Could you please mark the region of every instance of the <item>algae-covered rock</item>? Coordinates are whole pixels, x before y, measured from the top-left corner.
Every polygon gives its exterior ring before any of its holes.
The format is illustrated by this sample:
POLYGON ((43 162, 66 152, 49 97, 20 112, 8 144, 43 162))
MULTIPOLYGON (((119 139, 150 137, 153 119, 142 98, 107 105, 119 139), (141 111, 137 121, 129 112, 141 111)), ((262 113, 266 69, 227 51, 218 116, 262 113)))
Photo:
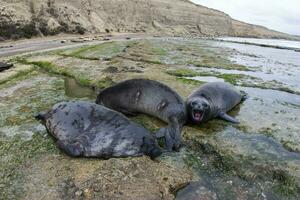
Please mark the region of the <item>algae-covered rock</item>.
MULTIPOLYGON (((46 132, 45 128, 35 121, 34 116, 37 113, 48 109, 57 102, 70 99, 68 90, 79 90, 74 82, 68 79, 35 71, 16 78, 1 85, 0 90, 1 108, 0 135, 0 157, 1 159, 0 178, 1 197, 4 199, 70 199, 80 199, 84 198, 91 199, 113 199, 117 198, 128 199, 173 199, 175 194, 170 192, 185 184, 191 180, 191 172, 187 169, 174 167, 170 163, 154 161, 147 157, 136 158, 103 160, 97 159, 76 159, 70 158, 58 150, 54 140, 46 132), (74 84, 71 88, 69 84, 74 84)), ((77 99, 82 97, 73 92, 70 97, 77 99)), ((87 94, 84 100, 90 101, 87 94)), ((81 88, 80 91, 89 91, 81 88)))
MULTIPOLYGON (((235 50, 228 44, 221 46, 211 41, 164 38, 119 42, 114 42, 31 55, 13 60, 15 67, 0 74, 0 194, 3 199, 121 199, 174 199, 177 192, 177 199, 299 199, 300 190, 299 125, 300 105, 298 76, 299 72, 298 55, 286 50, 279 50, 278 54, 287 55, 279 65, 272 55, 273 51, 266 50, 260 51, 264 56, 256 55, 257 46, 253 52, 244 52, 234 46, 235 50), (229 113, 240 121, 238 126, 216 119, 200 125, 187 124, 182 131, 185 147, 178 152, 165 153, 154 161, 147 157, 103 160, 93 159, 71 159, 58 150, 54 141, 34 118, 34 114, 48 109, 58 102, 73 99, 77 99, 94 102, 98 90, 122 81, 134 78, 144 78, 160 81, 175 90, 185 99, 206 81, 211 81, 210 77, 218 78, 237 85, 238 89, 245 91, 249 98, 229 113), (186 79, 205 76, 210 78, 197 80, 186 79)), ((153 132, 166 125, 159 120, 143 114, 130 118, 153 132)))

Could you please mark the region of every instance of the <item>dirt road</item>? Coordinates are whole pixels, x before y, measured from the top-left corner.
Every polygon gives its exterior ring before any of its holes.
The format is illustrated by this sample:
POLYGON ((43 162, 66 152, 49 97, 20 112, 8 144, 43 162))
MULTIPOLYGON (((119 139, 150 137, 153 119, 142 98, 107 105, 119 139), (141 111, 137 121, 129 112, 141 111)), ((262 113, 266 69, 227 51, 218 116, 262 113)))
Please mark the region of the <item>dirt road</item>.
POLYGON ((75 47, 93 43, 94 44, 103 43, 104 41, 111 40, 113 41, 129 39, 137 39, 141 38, 150 37, 149 35, 137 34, 133 34, 128 33, 124 34, 104 35, 74 36, 67 35, 65 36, 59 36, 43 38, 39 38, 31 39, 16 41, 4 42, 0 42, 0 58, 22 54, 37 52, 41 52, 58 49, 71 47, 75 47))

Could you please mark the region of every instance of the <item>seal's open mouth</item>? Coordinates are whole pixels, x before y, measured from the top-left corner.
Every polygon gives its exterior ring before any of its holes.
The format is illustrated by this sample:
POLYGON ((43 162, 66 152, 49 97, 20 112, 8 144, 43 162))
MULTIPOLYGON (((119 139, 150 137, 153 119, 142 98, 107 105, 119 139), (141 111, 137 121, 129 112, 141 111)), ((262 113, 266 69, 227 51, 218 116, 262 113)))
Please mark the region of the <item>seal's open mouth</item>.
POLYGON ((195 121, 201 121, 203 116, 203 113, 202 112, 198 110, 194 110, 193 113, 193 117, 195 121))

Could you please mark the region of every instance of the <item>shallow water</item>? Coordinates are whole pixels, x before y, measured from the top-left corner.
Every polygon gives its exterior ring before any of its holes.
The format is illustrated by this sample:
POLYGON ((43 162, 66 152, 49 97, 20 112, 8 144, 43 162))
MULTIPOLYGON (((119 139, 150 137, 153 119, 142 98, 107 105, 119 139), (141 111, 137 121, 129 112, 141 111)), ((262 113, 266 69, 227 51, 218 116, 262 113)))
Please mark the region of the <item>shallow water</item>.
POLYGON ((188 77, 185 79, 195 80, 205 82, 218 82, 216 81, 220 82, 224 82, 224 79, 219 78, 212 76, 198 76, 194 77, 188 77))
POLYGON ((68 97, 73 98, 89 98, 93 99, 96 97, 96 93, 95 89, 85 86, 80 85, 74 78, 65 77, 64 80, 65 93, 68 97))
POLYGON ((277 46, 282 47, 299 48, 300 50, 300 42, 298 41, 283 40, 277 39, 265 39, 247 38, 229 37, 223 37, 219 39, 221 39, 227 41, 247 42, 249 43, 256 44, 263 44, 272 46, 276 47, 277 46))
MULTIPOLYGON (((296 52, 291 50, 280 49, 261 47, 257 46, 240 44, 219 42, 215 42, 214 45, 224 48, 224 47, 235 51, 229 58, 233 62, 255 68, 255 72, 239 72, 243 74, 247 74, 252 76, 261 78, 265 80, 275 80, 281 82, 290 87, 296 89, 294 90, 300 91, 300 52, 296 52)), ((230 71, 226 73, 240 73, 237 71, 230 71)))
MULTIPOLYGON (((230 152, 234 152, 235 157, 233 162, 229 157, 228 161, 220 159, 219 157, 213 158, 214 151, 210 152, 212 147, 208 146, 204 151, 204 155, 198 152, 193 152, 185 153, 185 157, 192 157, 191 154, 194 155, 192 165, 195 171, 199 175, 198 181, 191 182, 188 186, 178 192, 176 199, 252 199, 283 199, 285 198, 275 193, 277 186, 275 181, 270 181, 275 174, 284 172, 280 169, 284 169, 299 181, 300 175, 300 154, 288 151, 274 139, 258 134, 246 134, 231 126, 229 126, 216 134, 208 144, 214 144, 217 148, 225 150, 230 152), (227 162, 232 163, 227 170, 223 168, 222 164, 216 164, 216 162, 227 162), (212 155, 207 157, 207 153, 212 155), (238 172, 234 170, 239 169, 238 172)), ((288 199, 298 199, 292 197, 288 199)), ((201 145, 205 146, 205 143, 201 145)))
MULTIPOLYGON (((241 123, 237 126, 226 123, 221 125, 222 128, 203 129, 203 133, 214 135, 209 137, 205 135, 203 139, 199 139, 200 144, 214 144, 216 149, 223 150, 237 159, 243 173, 253 176, 256 180, 251 184, 239 175, 238 176, 226 175, 218 170, 211 173, 195 164, 199 162, 204 166, 213 167, 205 162, 207 155, 200 155, 193 163, 195 173, 199 175, 199 181, 192 183, 184 189, 178 192, 177 199, 226 199, 281 199, 284 198, 274 192, 280 183, 273 182, 266 179, 274 175, 263 175, 267 167, 276 174, 278 169, 283 170, 295 178, 296 182, 300 183, 300 117, 300 96, 277 90, 246 87, 237 87, 247 93, 249 97, 244 103, 229 113, 238 119, 241 123), (244 158, 248 164, 244 165, 244 158), (261 176, 265 178, 255 178, 261 176)), ((242 74, 250 76, 249 82, 254 85, 257 80, 261 80, 266 82, 273 81, 277 84, 291 89, 296 92, 300 92, 300 53, 295 51, 223 42, 192 40, 187 41, 181 40, 167 41, 173 45, 178 46, 189 43, 189 48, 179 51, 175 48, 162 59, 168 64, 182 65, 197 72, 210 72, 211 76, 202 76, 186 77, 186 79, 197 80, 202 82, 223 81, 223 79, 213 76, 213 74, 242 74), (197 60, 201 54, 197 54, 197 48, 201 48, 202 55, 207 52, 214 52, 215 56, 224 56, 234 63, 247 66, 249 70, 225 69, 216 61, 215 67, 195 66, 191 64, 184 64, 191 60, 197 60), (250 77, 260 78, 254 80, 250 77)), ((180 159, 176 157, 177 162, 182 162, 183 157, 191 157, 190 153, 183 152, 180 159)), ((213 119, 210 126, 219 122, 213 119)), ((192 152, 193 156, 197 156, 197 152, 192 152)), ((206 57, 213 57, 210 53, 206 57)))

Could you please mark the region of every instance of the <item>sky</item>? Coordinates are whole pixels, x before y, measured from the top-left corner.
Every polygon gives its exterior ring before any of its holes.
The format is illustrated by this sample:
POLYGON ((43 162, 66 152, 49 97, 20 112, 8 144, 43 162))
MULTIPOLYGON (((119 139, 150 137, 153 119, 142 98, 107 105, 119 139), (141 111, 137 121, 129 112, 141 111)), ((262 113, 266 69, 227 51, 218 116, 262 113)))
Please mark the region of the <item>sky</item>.
POLYGON ((242 21, 253 24, 262 25, 271 29, 287 33, 296 35, 300 35, 300 0, 190 0, 193 2, 207 7, 216 9, 224 12, 229 15, 233 18, 242 21))

